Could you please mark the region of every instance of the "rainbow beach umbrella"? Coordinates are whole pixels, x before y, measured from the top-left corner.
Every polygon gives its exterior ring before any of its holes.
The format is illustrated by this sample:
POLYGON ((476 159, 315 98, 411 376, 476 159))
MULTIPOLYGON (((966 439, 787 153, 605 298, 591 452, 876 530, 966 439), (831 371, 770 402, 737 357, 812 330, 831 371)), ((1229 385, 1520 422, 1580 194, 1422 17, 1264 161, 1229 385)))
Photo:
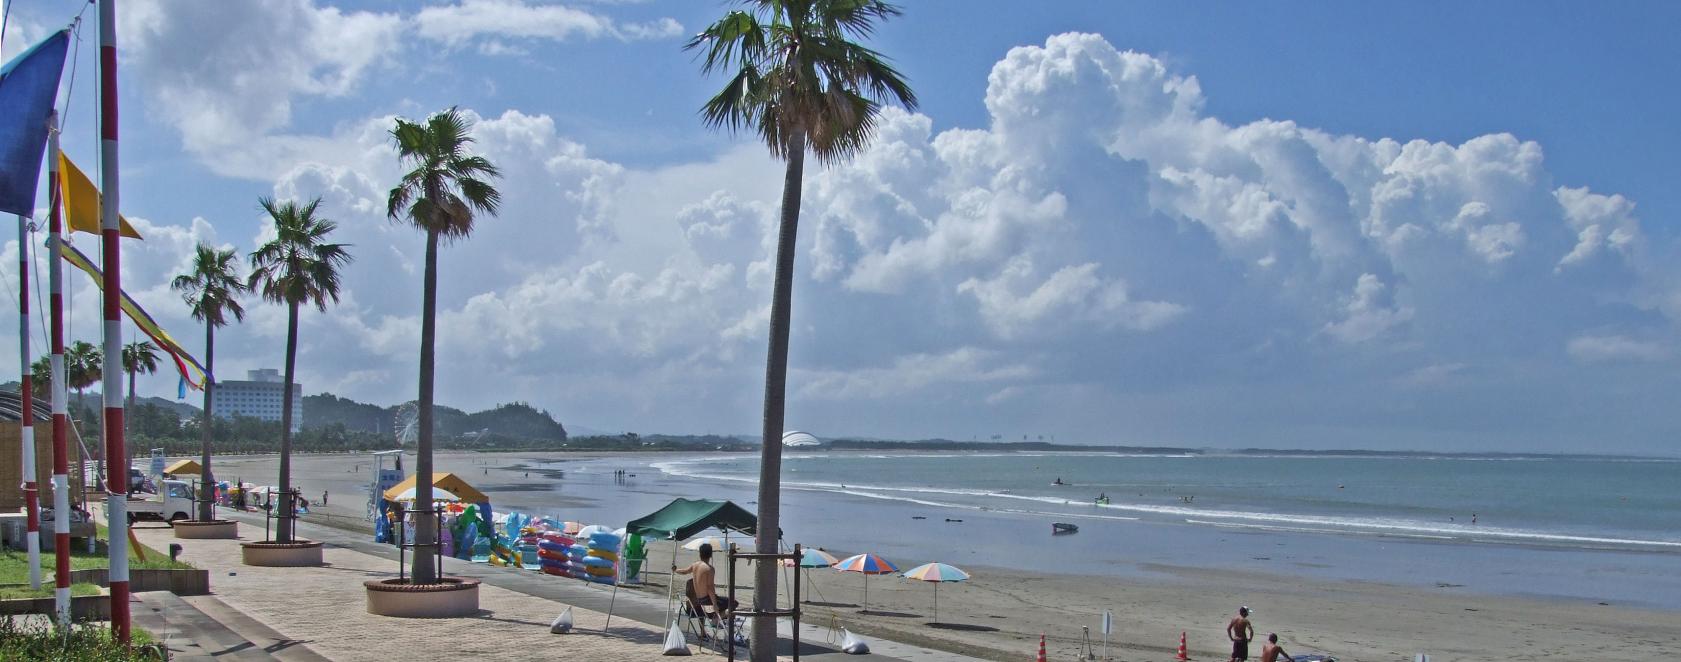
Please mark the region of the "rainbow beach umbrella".
POLYGON ((865 576, 864 580, 863 607, 860 612, 867 612, 867 598, 868 576, 873 575, 891 574, 897 571, 897 567, 889 561, 878 556, 866 553, 853 556, 841 561, 833 566, 837 571, 861 573, 865 576))
POLYGON ((934 597, 933 622, 938 623, 937 611, 938 599, 938 587, 939 583, 965 581, 971 578, 969 574, 955 567, 942 563, 934 562, 919 566, 903 574, 905 578, 934 583, 934 597))

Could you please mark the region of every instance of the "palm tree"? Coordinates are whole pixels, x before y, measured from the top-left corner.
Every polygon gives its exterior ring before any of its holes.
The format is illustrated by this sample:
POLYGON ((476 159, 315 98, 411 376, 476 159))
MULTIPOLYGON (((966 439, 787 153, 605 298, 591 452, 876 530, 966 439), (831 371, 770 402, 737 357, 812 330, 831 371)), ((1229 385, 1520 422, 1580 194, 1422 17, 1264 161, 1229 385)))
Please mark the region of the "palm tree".
MULTIPOLYGON (((327 243, 326 238, 337 227, 333 221, 315 217, 321 201, 317 198, 300 207, 295 201, 276 202, 271 198, 262 198, 260 204, 273 221, 276 237, 250 254, 251 271, 247 284, 267 301, 287 305, 288 320, 281 427, 280 461, 278 482, 283 495, 290 495, 290 475, 291 428, 294 392, 299 309, 301 304, 311 303, 324 313, 329 303, 339 301, 340 269, 352 261, 345 244, 327 243)), ((295 524, 292 499, 282 497, 280 514, 282 520, 276 535, 277 542, 292 542, 295 524)), ((206 411, 206 422, 213 420, 206 411)))
MULTIPOLYGON (((191 270, 176 277, 171 284, 172 289, 180 291, 194 318, 205 324, 205 379, 202 410, 206 421, 213 420, 214 366, 215 329, 227 324, 229 315, 236 321, 243 321, 244 312, 237 296, 249 290, 248 285, 237 276, 236 253, 233 249, 217 249, 200 243, 196 249, 191 270)), ((200 425, 201 483, 206 490, 215 485, 211 463, 212 424, 200 425)), ((213 502, 203 497, 198 509, 198 520, 207 521, 212 519, 213 502)))
MULTIPOLYGON (((155 374, 159 367, 157 349, 148 341, 130 342, 122 348, 122 365, 129 378, 126 411, 133 412, 135 407, 136 373, 155 374)), ((129 455, 125 459, 128 466, 132 466, 135 444, 126 444, 129 455)), ((131 416, 124 416, 125 438, 129 438, 128 433, 131 416)))
MULTIPOLYGON (((93 417, 85 406, 84 389, 102 380, 103 353, 100 347, 85 341, 75 341, 66 350, 64 359, 66 378, 66 387, 75 389, 77 394, 76 402, 83 422, 102 419, 98 417, 93 417)), ((84 437, 80 434, 82 426, 72 423, 76 427, 78 442, 76 446, 78 462, 77 479, 78 487, 74 488, 73 494, 80 494, 84 504, 86 499, 85 492, 87 478, 85 444, 81 441, 84 437)))
MULTIPOLYGON (((388 194, 388 216, 395 221, 405 219, 426 233, 426 242, 417 416, 416 501, 429 507, 432 503, 433 431, 438 250, 440 240, 464 239, 471 234, 477 214, 496 215, 502 196, 487 180, 501 176, 498 169, 485 157, 470 154, 472 122, 452 107, 420 123, 398 118, 391 133, 401 162, 411 168, 388 194)), ((413 584, 437 583, 434 565, 436 520, 418 516, 412 570, 413 584)))
MULTIPOLYGON (((847 160, 868 145, 883 104, 896 103, 913 110, 918 100, 903 77, 877 52, 855 41, 870 37, 879 22, 901 14, 898 8, 880 0, 741 0, 743 8, 733 11, 695 36, 684 48, 701 52, 703 73, 725 72, 731 77, 727 85, 701 107, 704 124, 733 132, 750 131, 764 141, 773 155, 786 163, 772 301, 764 399, 762 454, 758 495, 757 549, 765 550, 778 548, 780 468, 793 268, 805 155, 808 149, 823 165, 847 160)), ((775 609, 777 566, 760 562, 755 573, 755 610, 768 611, 775 609)), ((759 616, 753 630, 752 659, 757 662, 774 659, 774 618, 759 616)))
POLYGON ((53 387, 50 355, 44 355, 31 364, 33 392, 38 393, 46 393, 50 402, 53 387))

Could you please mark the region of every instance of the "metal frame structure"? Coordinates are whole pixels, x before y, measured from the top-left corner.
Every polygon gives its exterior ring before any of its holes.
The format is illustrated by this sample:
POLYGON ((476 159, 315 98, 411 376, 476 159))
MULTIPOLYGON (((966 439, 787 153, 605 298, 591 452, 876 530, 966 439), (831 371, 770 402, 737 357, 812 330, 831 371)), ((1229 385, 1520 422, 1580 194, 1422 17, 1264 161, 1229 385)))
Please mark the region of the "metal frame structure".
MULTIPOLYGON (((800 658, 800 573, 794 573, 792 584, 792 607, 786 610, 750 611, 735 611, 727 619, 727 655, 730 662, 735 662, 735 616, 749 617, 766 616, 791 618, 793 622, 792 633, 793 652, 792 656, 793 662, 798 662, 800 658)), ((797 563, 803 554, 802 545, 794 544, 792 553, 741 553, 733 542, 728 549, 727 556, 729 561, 728 576, 728 598, 732 606, 740 604, 736 599, 736 559, 743 559, 752 563, 779 562, 783 560, 793 560, 797 563)), ((773 632, 772 641, 776 639, 773 632)))

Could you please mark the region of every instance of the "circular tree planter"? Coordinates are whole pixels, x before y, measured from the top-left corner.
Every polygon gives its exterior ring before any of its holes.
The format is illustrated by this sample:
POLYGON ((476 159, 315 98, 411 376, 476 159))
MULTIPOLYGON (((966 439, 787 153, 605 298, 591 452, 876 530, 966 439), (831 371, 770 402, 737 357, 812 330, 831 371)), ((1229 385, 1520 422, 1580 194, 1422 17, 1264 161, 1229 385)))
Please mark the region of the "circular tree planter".
POLYGON ((210 520, 204 521, 180 520, 173 523, 174 536, 178 539, 238 539, 238 522, 230 520, 210 520))
POLYGON ((437 584, 412 584, 405 579, 368 580, 364 582, 367 598, 367 612, 377 615, 407 618, 447 618, 472 616, 478 614, 479 580, 455 577, 440 577, 437 584))
POLYGON ((298 540, 291 542, 261 541, 241 543, 243 564, 251 566, 282 567, 317 566, 323 565, 322 542, 298 540))

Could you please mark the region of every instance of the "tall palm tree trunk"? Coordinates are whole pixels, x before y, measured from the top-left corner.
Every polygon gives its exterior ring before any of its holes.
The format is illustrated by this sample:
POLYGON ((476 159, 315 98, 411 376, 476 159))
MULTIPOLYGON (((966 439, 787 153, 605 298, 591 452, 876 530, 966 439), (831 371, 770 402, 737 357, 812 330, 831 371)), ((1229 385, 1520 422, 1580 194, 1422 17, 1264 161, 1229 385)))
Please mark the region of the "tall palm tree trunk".
MULTIPOLYGON (((211 466, 211 449, 213 416, 212 412, 214 361, 214 325, 206 322, 205 380, 203 399, 203 419, 204 423, 201 427, 201 492, 214 489, 215 484, 211 466)), ((213 518, 213 504, 208 495, 200 494, 201 501, 198 510, 198 520, 209 521, 213 518)))
MULTIPOLYGON (((76 498, 85 511, 87 501, 86 492, 87 478, 88 474, 87 469, 86 445, 82 434, 84 426, 76 423, 74 432, 77 440, 75 451, 77 459, 77 471, 75 491, 76 498)), ((77 403, 82 422, 86 422, 88 418, 88 413, 85 407, 85 387, 77 387, 77 403)))
MULTIPOLYGON (((756 549, 765 552, 779 549, 780 527, 780 468, 784 427, 785 392, 791 315, 791 303, 798 222, 802 189, 805 142, 803 130, 798 130, 792 138, 787 160, 778 240, 771 312, 764 397, 763 434, 758 499, 756 549)), ((755 567, 754 611, 764 612, 776 610, 778 564, 760 561, 755 567)), ((758 616, 752 628, 751 657, 754 662, 773 662, 776 658, 776 618, 769 616, 758 616)))
MULTIPOLYGON (((414 508, 428 510, 432 507, 433 469, 433 422, 435 367, 434 356, 438 245, 439 239, 437 230, 428 229, 423 287, 423 307, 417 424, 418 429, 414 508)), ((413 583, 421 584, 437 583, 434 561, 436 534, 436 522, 428 512, 415 513, 416 528, 415 543, 411 574, 413 583)))
MULTIPOLYGON (((125 446, 127 457, 122 458, 125 462, 121 470, 126 472, 133 464, 133 455, 137 445, 133 441, 133 436, 129 433, 135 405, 136 373, 134 369, 128 371, 128 391, 125 411, 130 415, 124 416, 124 439, 129 441, 125 446)), ((111 470, 119 470, 114 464, 111 470)))
POLYGON ((279 484, 281 491, 279 497, 281 517, 275 538, 278 542, 292 542, 294 520, 293 503, 290 497, 291 479, 291 425, 293 408, 291 387, 294 381, 298 328, 298 303, 293 302, 288 305, 287 347, 284 372, 279 471, 279 484))

